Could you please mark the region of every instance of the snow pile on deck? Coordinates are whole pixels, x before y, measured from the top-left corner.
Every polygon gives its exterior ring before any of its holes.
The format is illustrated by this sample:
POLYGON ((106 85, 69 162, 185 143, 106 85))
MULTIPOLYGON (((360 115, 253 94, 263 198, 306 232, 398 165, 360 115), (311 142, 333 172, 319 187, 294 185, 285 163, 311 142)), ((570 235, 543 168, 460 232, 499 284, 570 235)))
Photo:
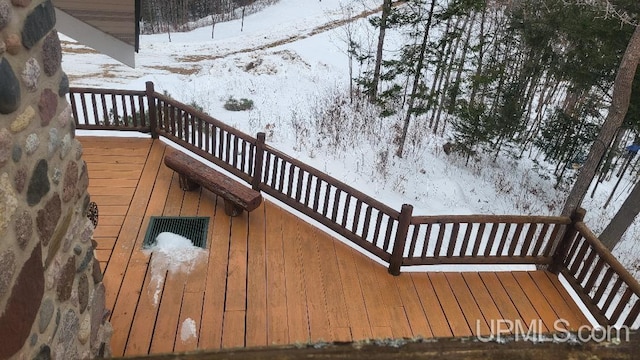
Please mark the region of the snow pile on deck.
POLYGON ((197 332, 196 323, 193 319, 189 318, 188 318, 182 323, 181 327, 180 336, 182 342, 185 342, 192 338, 196 338, 197 336, 197 332))
POLYGON ((156 238, 156 244, 149 249, 151 252, 151 260, 150 264, 151 270, 151 288, 154 290, 153 295, 153 300, 154 306, 158 304, 161 291, 167 271, 170 274, 181 273, 190 273, 195 264, 199 261, 204 261, 208 254, 207 250, 194 246, 192 241, 180 235, 169 232, 162 232, 156 238))

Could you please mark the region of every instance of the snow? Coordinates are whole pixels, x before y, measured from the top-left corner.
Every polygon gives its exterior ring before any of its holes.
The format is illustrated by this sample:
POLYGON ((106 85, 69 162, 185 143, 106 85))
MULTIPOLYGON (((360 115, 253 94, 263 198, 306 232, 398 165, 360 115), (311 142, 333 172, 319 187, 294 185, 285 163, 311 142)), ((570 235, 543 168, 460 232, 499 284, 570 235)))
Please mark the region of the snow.
POLYGON ((160 300, 163 285, 166 274, 189 273, 197 262, 206 260, 208 254, 207 250, 194 246, 192 241, 178 234, 167 232, 162 232, 156 238, 156 244, 145 251, 150 252, 151 258, 150 264, 151 270, 151 289, 154 294, 149 294, 152 298, 154 306, 157 306, 160 300))
POLYGON ((188 318, 183 321, 183 322, 181 326, 180 335, 182 342, 186 342, 191 339, 193 338, 197 338, 197 332, 196 323, 193 319, 189 318, 188 318))
MULTIPOLYGON (((375 43, 376 35, 365 17, 341 27, 329 24, 378 7, 381 1, 367 0, 358 1, 330 0, 303 2, 296 0, 281 0, 276 4, 246 18, 241 32, 239 20, 216 24, 215 37, 211 40, 211 27, 206 27, 183 33, 172 33, 170 43, 167 34, 141 35, 137 69, 129 68, 62 35, 64 56, 63 65, 73 86, 143 90, 146 81, 153 81, 157 92, 166 92, 181 102, 199 104, 207 113, 247 133, 266 132, 269 144, 335 177, 397 210, 405 203, 414 204, 414 215, 453 214, 520 214, 557 215, 567 194, 566 188, 555 189, 555 182, 544 163, 536 163, 525 156, 519 160, 509 156, 481 156, 467 164, 465 159, 444 154, 441 147, 449 138, 417 131, 403 158, 394 157, 392 125, 396 118, 380 120, 366 114, 366 109, 342 107, 353 123, 340 125, 353 130, 334 144, 331 136, 317 132, 318 113, 333 102, 337 93, 347 93, 349 77, 345 42, 349 33, 365 45, 375 43), (242 112, 229 112, 222 106, 229 97, 252 99, 254 110, 242 112)), ((171 240, 152 249, 152 280, 155 284, 153 299, 157 306, 167 272, 188 272, 196 261, 207 252, 170 235, 171 240)), ((625 196, 618 196, 607 210, 601 207, 615 183, 615 178, 600 185, 594 199, 586 198, 583 206, 588 209, 586 222, 597 234, 613 215, 625 196)), ((632 271, 640 272, 637 248, 632 240, 640 235, 640 225, 637 221, 614 253, 632 271)), ((479 267, 464 267, 465 271, 515 269, 494 265, 479 267)), ((388 52, 393 51, 394 40, 401 36, 390 29, 387 39, 388 52)), ((450 267, 428 267, 429 271, 451 269, 450 267)), ((618 192, 630 187, 625 179, 618 192)))

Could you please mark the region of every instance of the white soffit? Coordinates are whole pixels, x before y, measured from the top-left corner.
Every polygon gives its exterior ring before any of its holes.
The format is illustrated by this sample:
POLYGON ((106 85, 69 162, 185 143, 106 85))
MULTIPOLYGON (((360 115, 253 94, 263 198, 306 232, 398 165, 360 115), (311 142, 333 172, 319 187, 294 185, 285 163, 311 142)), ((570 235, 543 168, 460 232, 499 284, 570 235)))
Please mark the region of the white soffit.
POLYGON ((56 16, 56 27, 58 31, 97 51, 133 68, 135 67, 135 47, 112 36, 99 30, 92 26, 56 8, 55 10, 56 16))

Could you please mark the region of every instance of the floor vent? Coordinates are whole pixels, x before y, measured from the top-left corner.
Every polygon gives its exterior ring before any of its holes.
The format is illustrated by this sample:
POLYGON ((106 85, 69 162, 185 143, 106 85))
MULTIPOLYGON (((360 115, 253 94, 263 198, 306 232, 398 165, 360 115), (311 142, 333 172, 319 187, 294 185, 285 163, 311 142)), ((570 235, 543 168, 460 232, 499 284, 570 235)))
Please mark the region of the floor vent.
POLYGON ((196 247, 206 248, 209 219, 209 217, 166 217, 152 216, 148 227, 146 233, 143 245, 145 249, 152 247, 156 244, 156 237, 163 232, 169 232, 183 236, 191 240, 196 247))

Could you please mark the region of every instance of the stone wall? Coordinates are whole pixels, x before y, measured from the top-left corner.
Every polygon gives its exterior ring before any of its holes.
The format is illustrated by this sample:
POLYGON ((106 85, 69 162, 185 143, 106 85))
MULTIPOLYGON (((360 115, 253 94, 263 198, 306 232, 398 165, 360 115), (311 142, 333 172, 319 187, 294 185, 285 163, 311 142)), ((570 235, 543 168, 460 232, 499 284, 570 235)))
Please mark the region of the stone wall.
POLYGON ((88 179, 86 165, 82 159, 82 146, 75 138, 70 108, 65 98, 69 86, 67 78, 61 69, 61 45, 55 29, 55 14, 51 0, 0 0, 0 358, 76 359, 108 355, 108 345, 111 329, 105 319, 108 313, 104 307, 104 288, 98 262, 94 259, 92 239, 93 227, 86 215, 89 198, 87 193, 88 179))

